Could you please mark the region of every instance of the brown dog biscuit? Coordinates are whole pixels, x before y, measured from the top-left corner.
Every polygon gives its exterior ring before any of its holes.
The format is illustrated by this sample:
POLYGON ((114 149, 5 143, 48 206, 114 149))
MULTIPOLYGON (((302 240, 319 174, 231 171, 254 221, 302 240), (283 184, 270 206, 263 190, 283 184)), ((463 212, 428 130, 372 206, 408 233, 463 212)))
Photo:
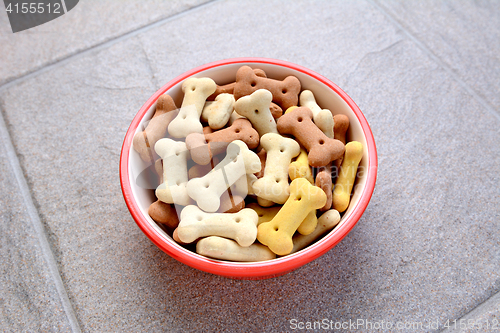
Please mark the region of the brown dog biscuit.
POLYGON ((234 213, 238 212, 244 208, 245 208, 245 203, 244 198, 238 195, 233 195, 228 192, 230 191, 226 191, 226 192, 222 194, 221 199, 220 208, 219 206, 218 212, 223 213, 234 213))
POLYGON ((272 115, 274 119, 277 119, 283 115, 283 111, 281 107, 278 105, 272 102, 271 103, 269 108, 272 115))
POLYGON ((214 155, 224 152, 229 143, 235 140, 242 140, 251 150, 257 147, 259 143, 259 137, 258 133, 247 119, 242 118, 234 121, 234 122, 230 127, 205 135, 198 133, 192 133, 186 137, 186 146, 191 153, 191 157, 194 162, 198 164, 204 165, 208 164, 214 155))
POLYGON ((257 154, 258 155, 261 162, 261 169, 259 172, 255 173, 255 175, 257 178, 261 178, 264 176, 264 172, 266 161, 267 152, 262 148, 257 154))
POLYGON ((332 204, 332 194, 333 186, 331 172, 331 168, 332 164, 330 162, 327 166, 321 167, 317 175, 316 174, 315 185, 318 187, 322 188, 327 196, 327 200, 325 205, 319 210, 326 211, 330 209, 332 204))
POLYGON ((349 126, 349 119, 346 115, 340 114, 338 114, 333 116, 334 122, 334 139, 341 141, 345 146, 346 142, 346 133, 349 126))
POLYGON ((282 81, 266 78, 258 77, 249 66, 241 66, 236 73, 236 83, 234 87, 233 93, 236 100, 240 98, 251 94, 259 89, 264 89, 268 90, 272 93, 273 97, 272 101, 280 105, 282 109, 286 110, 291 106, 297 105, 298 101, 298 97, 301 87, 300 81, 294 76, 288 76, 282 81))
MULTIPOLYGON (((214 93, 207 98, 207 101, 214 101, 217 96, 221 94, 226 93, 233 94, 234 88, 236 82, 233 82, 228 84, 220 86, 218 84, 214 93)), ((267 77, 266 73, 261 69, 253 69, 253 71, 257 76, 265 78, 267 77)))
POLYGON ((169 95, 163 94, 157 99, 156 110, 152 118, 147 126, 143 131, 136 134, 133 139, 133 148, 139 153, 142 160, 148 162, 154 161, 154 146, 157 141, 165 136, 169 124, 176 114, 173 111, 177 109, 174 101, 169 95))
POLYGON ((148 209, 148 213, 155 222, 160 223, 172 229, 176 228, 179 223, 179 219, 176 211, 174 207, 170 204, 165 203, 159 200, 151 204, 148 209))
POLYGON ((344 153, 345 147, 339 140, 328 138, 312 121, 313 115, 312 111, 306 107, 299 107, 290 112, 285 114, 277 120, 277 125, 278 131, 282 134, 292 134, 308 152, 308 160, 310 165, 314 167, 326 166, 329 163, 341 157, 344 153))

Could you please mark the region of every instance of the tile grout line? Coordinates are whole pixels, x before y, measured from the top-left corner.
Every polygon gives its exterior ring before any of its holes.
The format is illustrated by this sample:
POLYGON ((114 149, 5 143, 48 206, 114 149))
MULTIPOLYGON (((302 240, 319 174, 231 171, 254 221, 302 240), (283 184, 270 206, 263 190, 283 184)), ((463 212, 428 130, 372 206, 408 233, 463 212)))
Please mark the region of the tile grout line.
MULTIPOLYGON (((469 319, 473 319, 477 315, 475 314, 480 314, 484 309, 488 309, 491 305, 495 305, 495 302, 496 303, 500 304, 500 291, 497 291, 497 292, 488 298, 483 302, 477 306, 473 309, 462 316, 456 319, 457 322, 463 319, 463 320, 467 321, 469 319)), ((452 331, 453 330, 449 328, 442 330, 438 332, 443 332, 443 333, 452 331)))
POLYGON ((482 97, 473 89, 466 83, 443 61, 437 56, 422 42, 415 36, 404 26, 394 17, 388 12, 375 0, 366 0, 379 10, 384 16, 400 30, 413 42, 426 54, 443 69, 467 92, 471 95, 492 115, 500 122, 500 114, 482 97))
POLYGON ((221 0, 211 0, 202 4, 192 7, 168 17, 159 20, 140 27, 92 46, 88 48, 72 53, 32 71, 17 77, 0 85, 0 92, 29 79, 37 76, 41 74, 64 65, 69 62, 75 59, 78 59, 90 53, 99 51, 107 48, 115 44, 133 37, 184 16, 194 11, 200 10, 221 0))
POLYGON ((0 112, 0 137, 6 151, 10 166, 14 173, 17 184, 32 225, 37 234, 38 242, 41 248, 43 256, 48 267, 57 291, 62 306, 70 325, 72 332, 76 333, 81 332, 80 326, 77 319, 73 308, 66 291, 56 262, 38 212, 33 202, 28 184, 23 174, 23 172, 4 119, 2 112, 0 112))

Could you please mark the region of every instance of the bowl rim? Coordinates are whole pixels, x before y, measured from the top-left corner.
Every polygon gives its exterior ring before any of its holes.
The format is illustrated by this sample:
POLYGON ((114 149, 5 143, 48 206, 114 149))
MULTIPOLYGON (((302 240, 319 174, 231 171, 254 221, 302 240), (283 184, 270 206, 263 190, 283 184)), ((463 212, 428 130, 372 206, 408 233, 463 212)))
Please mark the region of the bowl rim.
POLYGON ((373 193, 376 180, 378 164, 375 141, 370 127, 364 115, 352 99, 337 85, 325 77, 305 67, 286 61, 268 58, 256 57, 243 57, 239 58, 232 58, 211 62, 191 69, 171 80, 155 92, 145 103, 133 119, 126 133, 121 150, 119 171, 122 191, 125 202, 132 216, 139 227, 150 240, 163 251, 173 258, 189 266, 206 272, 229 277, 242 278, 263 278, 277 276, 287 273, 316 259, 338 244, 355 226, 366 209, 373 193), (351 215, 340 225, 335 228, 335 232, 324 237, 313 245, 293 254, 272 260, 259 262, 238 262, 220 261, 204 257, 184 248, 173 246, 144 217, 137 203, 134 199, 129 176, 129 152, 132 147, 132 140, 137 128, 145 114, 161 95, 188 77, 209 69, 239 63, 248 65, 260 63, 279 66, 298 71, 319 81, 335 92, 346 102, 357 118, 360 123, 366 140, 369 160, 367 167, 367 177, 365 186, 355 207, 353 207, 351 215))

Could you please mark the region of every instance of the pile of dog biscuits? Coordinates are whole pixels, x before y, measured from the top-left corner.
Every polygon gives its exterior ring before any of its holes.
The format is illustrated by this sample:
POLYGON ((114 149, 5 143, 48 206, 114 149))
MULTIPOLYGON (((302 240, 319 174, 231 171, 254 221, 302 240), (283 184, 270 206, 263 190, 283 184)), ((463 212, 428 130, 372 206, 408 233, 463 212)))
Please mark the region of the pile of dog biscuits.
POLYGON ((348 117, 320 107, 316 102, 313 91, 301 89, 301 84, 297 77, 289 76, 282 80, 268 78, 264 70, 243 66, 238 69, 235 82, 220 86, 210 78, 188 78, 182 84, 183 100, 179 109, 170 95, 164 94, 159 97, 154 115, 145 128, 134 136, 133 146, 143 161, 152 164, 159 178, 155 193, 158 200, 149 207, 148 213, 154 221, 165 226, 175 241, 184 246, 196 243, 196 252, 201 255, 222 260, 250 262, 268 260, 294 253, 310 245, 338 224, 342 213, 348 208, 358 168, 363 152, 363 145, 357 141, 346 142, 346 133, 349 126, 348 117))

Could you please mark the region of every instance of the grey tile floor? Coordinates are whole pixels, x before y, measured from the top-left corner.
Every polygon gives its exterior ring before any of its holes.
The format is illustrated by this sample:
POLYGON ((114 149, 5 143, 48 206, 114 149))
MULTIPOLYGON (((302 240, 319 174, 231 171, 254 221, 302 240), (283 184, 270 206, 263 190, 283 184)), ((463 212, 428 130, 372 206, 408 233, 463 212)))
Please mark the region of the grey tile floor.
POLYGON ((459 331, 499 331, 500 327, 500 4, 499 0, 466 1, 188 1, 83 0, 70 12, 52 22, 12 35, 5 10, 0 9, 0 236, 0 330, 8 332, 170 332, 201 331, 254 332, 302 331, 298 324, 325 320, 329 323, 360 323, 340 331, 394 331, 398 322, 408 332, 459 331), (269 280, 245 281, 227 279, 191 269, 164 254, 143 235, 131 217, 122 198, 118 174, 119 151, 128 125, 145 100, 170 79, 193 67, 215 60, 243 56, 261 56, 291 61, 323 74, 344 89, 358 104, 371 125, 378 148, 379 164, 377 184, 370 205, 354 230, 327 254, 290 274, 269 280))

